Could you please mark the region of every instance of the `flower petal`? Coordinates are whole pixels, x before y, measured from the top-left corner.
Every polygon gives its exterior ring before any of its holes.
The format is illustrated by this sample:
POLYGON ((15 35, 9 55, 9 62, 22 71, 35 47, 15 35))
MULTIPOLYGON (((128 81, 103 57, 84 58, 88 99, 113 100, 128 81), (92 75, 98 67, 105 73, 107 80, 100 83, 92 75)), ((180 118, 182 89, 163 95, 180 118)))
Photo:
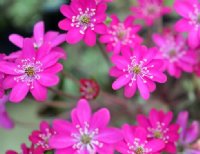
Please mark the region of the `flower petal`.
POLYGON ((45 101, 47 98, 47 88, 39 84, 38 81, 34 81, 33 86, 34 87, 30 89, 30 91, 34 98, 38 101, 45 101))
POLYGON ((43 43, 44 37, 44 30, 45 32, 44 28, 45 30, 44 26, 44 22, 43 21, 37 22, 34 27, 34 33, 33 31, 34 38, 36 42, 34 43, 41 44, 42 41, 43 43))
POLYGON ((23 100, 29 91, 29 87, 26 83, 22 83, 20 82, 16 84, 13 88, 10 94, 10 98, 9 99, 11 102, 18 103, 23 100))
POLYGON ((49 87, 57 85, 59 81, 59 77, 51 73, 40 73, 39 76, 40 74, 40 79, 38 81, 39 83, 46 87, 49 87))
POLYGON ((114 90, 118 90, 119 89, 130 82, 131 78, 129 75, 128 77, 125 75, 123 75, 121 76, 114 81, 112 85, 112 87, 114 90))
POLYGON ((78 28, 72 28, 74 29, 70 29, 66 35, 66 39, 67 43, 71 44, 75 44, 79 42, 79 41, 83 39, 84 35, 80 33, 80 29, 78 28))
POLYGON ((11 34, 10 36, 9 34, 9 39, 12 43, 21 48, 23 47, 23 43, 24 39, 23 37, 17 34, 11 34))
POLYGON ((88 28, 86 31, 84 38, 84 42, 89 46, 91 47, 95 45, 96 43, 96 33, 90 29, 88 28))

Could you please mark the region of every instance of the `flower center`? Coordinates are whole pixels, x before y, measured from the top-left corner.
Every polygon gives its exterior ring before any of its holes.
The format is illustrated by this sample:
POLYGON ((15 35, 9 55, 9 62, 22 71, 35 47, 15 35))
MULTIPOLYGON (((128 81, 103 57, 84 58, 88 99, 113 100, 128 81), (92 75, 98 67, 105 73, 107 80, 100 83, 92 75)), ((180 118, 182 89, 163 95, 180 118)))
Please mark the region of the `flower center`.
POLYGON ((84 144, 89 144, 91 141, 91 137, 89 135, 85 134, 83 134, 81 138, 81 142, 84 144))
POLYGON ((141 67, 140 69, 139 65, 137 65, 133 67, 133 73, 138 74, 141 72, 141 67))
POLYGON ((144 66, 146 61, 148 60, 144 59, 138 62, 136 61, 136 57, 134 56, 130 58, 131 60, 131 65, 130 63, 127 67, 127 69, 123 69, 124 72, 127 72, 126 77, 130 77, 131 75, 131 83, 130 81, 129 86, 132 86, 133 84, 133 82, 135 82, 138 76, 139 77, 140 77, 144 83, 148 82, 144 79, 147 78, 152 79, 153 77, 153 75, 151 74, 149 69, 154 67, 154 65, 146 66, 144 66))
POLYGON ((90 127, 88 123, 86 121, 84 124, 84 127, 79 126, 81 125, 76 125, 77 130, 78 128, 78 133, 72 133, 71 135, 74 139, 75 141, 76 139, 76 143, 73 145, 73 149, 77 150, 77 152, 79 152, 84 149, 88 152, 91 153, 95 153, 97 147, 100 148, 103 146, 103 143, 99 142, 98 140, 94 139, 94 135, 95 136, 99 133, 99 129, 97 128, 93 130, 88 129, 90 128, 90 127))
POLYGON ((90 22, 90 18, 88 16, 84 15, 81 17, 81 20, 82 24, 89 24, 90 22))
POLYGON ((154 131, 154 137, 158 139, 159 139, 163 137, 163 134, 159 131, 155 130, 157 131, 154 131))
POLYGON ((28 86, 31 86, 31 88, 35 88, 33 86, 33 82, 40 79, 40 77, 39 73, 43 71, 42 67, 42 63, 39 61, 35 61, 35 58, 31 58, 33 59, 25 59, 21 60, 21 62, 14 71, 20 75, 16 77, 14 77, 14 81, 21 82, 19 81, 27 83, 28 86))
POLYGON ((80 8, 78 9, 79 13, 77 16, 72 16, 72 21, 71 26, 73 27, 80 28, 80 32, 81 34, 85 34, 85 31, 88 29, 86 28, 91 28, 91 30, 94 30, 94 24, 96 21, 96 19, 94 17, 96 13, 96 9, 88 8, 85 9, 87 10, 83 11, 82 8, 80 8))
POLYGON ((171 50, 169 53, 169 57, 171 58, 176 56, 176 54, 177 54, 175 50, 171 50))
POLYGON ((135 154, 143 154, 143 148, 142 147, 138 147, 135 151, 135 154))
POLYGON ((25 70, 25 74, 26 72, 27 76, 32 77, 36 74, 35 73, 34 67, 27 67, 25 70))

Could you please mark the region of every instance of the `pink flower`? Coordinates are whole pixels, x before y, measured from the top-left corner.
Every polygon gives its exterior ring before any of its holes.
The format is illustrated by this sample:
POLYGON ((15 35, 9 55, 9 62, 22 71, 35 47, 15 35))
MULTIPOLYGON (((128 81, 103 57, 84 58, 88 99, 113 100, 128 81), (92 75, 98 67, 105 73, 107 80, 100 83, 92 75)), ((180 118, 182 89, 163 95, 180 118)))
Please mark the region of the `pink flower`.
POLYGON ((81 79, 80 82, 80 88, 81 98, 83 98, 89 100, 95 99, 98 95, 100 90, 100 88, 98 84, 95 80, 91 79, 81 79))
POLYGON ((104 108, 99 110, 92 115, 91 110, 89 104, 86 100, 82 99, 78 102, 77 107, 71 111, 71 115, 72 119, 72 123, 64 120, 55 120, 53 123, 53 127, 57 134, 50 139, 50 145, 56 149, 56 153, 63 154, 67 153, 74 154, 80 153, 81 154, 113 154, 114 150, 114 144, 118 142, 122 139, 121 132, 115 128, 111 128, 107 127, 110 120, 110 114, 108 110, 104 108))
MULTIPOLYGON (((0 72, 0 100, 4 95, 4 89, 2 83, 4 79, 4 73, 2 72, 0 72)), ((2 61, 5 56, 4 54, 0 54, 0 63, 2 61)))
MULTIPOLYGON (((43 21, 39 21, 41 22, 37 22, 34 26, 33 35, 31 38, 33 42, 34 47, 36 50, 42 47, 44 47, 50 52, 55 52, 60 53, 60 57, 64 59, 66 59, 66 54, 64 50, 58 46, 65 41, 66 34, 59 34, 58 32, 54 31, 50 31, 46 33, 45 32, 44 23, 43 21)), ((17 34, 12 34, 9 36, 9 40, 14 44, 21 49, 23 48, 23 43, 25 38, 17 34)), ((15 53, 12 53, 12 54, 6 57, 6 59, 11 60, 15 59, 19 57, 21 53, 21 50, 15 53)))
POLYGON ((182 72, 187 72, 191 73, 193 70, 194 64, 196 63, 195 59, 196 59, 194 51, 190 49, 188 49, 186 41, 182 35, 183 34, 176 34, 170 31, 171 32, 163 33, 162 35, 156 34, 153 35, 153 39, 155 43, 159 48, 159 50, 158 57, 164 60, 165 64, 164 67, 165 71, 166 69, 170 75, 175 77, 178 78, 180 77, 182 72))
POLYGON ((188 122, 189 115, 187 111, 183 111, 179 113, 177 120, 177 124, 179 124, 180 128, 180 135, 179 142, 179 146, 181 146, 184 151, 196 151, 200 153, 200 150, 196 150, 191 148, 191 144, 198 139, 200 131, 199 129, 199 125, 198 121, 193 121, 189 127, 188 122))
POLYGON ((164 113, 162 110, 159 111, 155 109, 151 109, 150 113, 148 118, 143 115, 139 115, 137 116, 137 120, 139 124, 139 126, 143 127, 147 130, 148 134, 148 139, 160 139, 164 141, 165 145, 164 151, 167 152, 172 153, 176 153, 176 149, 175 142, 178 141, 179 137, 178 133, 179 127, 177 124, 170 124, 172 120, 173 116, 173 113, 171 112, 164 113))
POLYGON ((165 7, 164 4, 163 0, 137 0, 138 4, 137 6, 133 6, 131 9, 133 13, 133 14, 136 18, 144 20, 147 26, 152 26, 155 21, 156 20, 166 14, 171 12, 171 9, 169 7, 165 7))
POLYGON ((55 86, 59 81, 59 77, 55 74, 62 70, 62 65, 58 63, 59 57, 60 59, 60 54, 56 52, 54 52, 48 53, 48 49, 44 46, 38 49, 34 48, 32 39, 24 39, 24 42, 21 56, 16 59, 15 62, 10 62, 4 61, 0 62, 0 72, 4 72, 6 75, 6 77, 3 83, 3 88, 8 89, 12 88, 12 90, 10 94, 10 101, 18 103, 24 99, 28 93, 30 91, 34 98, 38 101, 42 101, 46 100, 47 96, 47 87, 55 86))
POLYGON ((191 48, 195 48, 199 46, 200 44, 200 38, 199 34, 200 28, 200 2, 197 0, 175 0, 174 7, 174 8, 179 15, 183 17, 183 18, 178 21, 175 26, 175 30, 179 32, 188 32, 188 41, 189 45, 191 48))
POLYGON ((14 127, 14 123, 13 122, 9 116, 6 110, 6 104, 8 101, 8 95, 4 95, 1 99, 0 97, 0 128, 10 129, 14 127))
POLYGON ((34 148, 34 144, 33 146, 32 144, 30 148, 25 145, 27 144, 22 144, 21 146, 21 150, 23 150, 19 153, 18 152, 11 150, 9 150, 5 153, 7 154, 44 154, 42 152, 35 149, 34 148))
POLYGON ((107 44, 107 51, 112 51, 116 54, 121 53, 119 52, 125 48, 133 48, 137 45, 142 44, 140 43, 144 40, 136 33, 140 30, 141 27, 133 24, 134 19, 132 16, 128 16, 125 20, 124 22, 120 22, 117 16, 116 15, 112 15, 111 17, 112 21, 107 29, 107 32, 100 37, 100 42, 103 43, 107 44))
MULTIPOLYGON (((34 48, 40 48, 43 44, 47 44, 53 48, 58 46, 62 43, 64 42, 65 38, 65 34, 59 34, 58 32, 54 31, 50 31, 46 33, 45 32, 44 22, 42 21, 38 21, 34 26, 33 35, 32 39, 33 39, 34 48)), ((9 40, 14 44, 20 48, 23 48, 23 44, 24 38, 21 36, 17 34, 12 34, 9 36, 9 40)))
POLYGON ((96 43, 96 33, 98 34, 102 34, 105 32, 106 28, 105 24, 103 23, 106 18, 106 14, 105 12, 107 8, 107 4, 103 3, 96 4, 95 0, 73 0, 70 5, 62 5, 60 10, 62 14, 66 17, 65 19, 59 22, 59 27, 63 30, 64 30, 68 31, 66 37, 66 41, 70 44, 75 44, 79 42, 79 41, 83 39, 85 43, 89 46, 94 46, 96 43))
POLYGON ((117 90, 124 86, 125 87, 124 94, 125 96, 129 98, 133 96, 138 88, 141 95, 144 99, 148 99, 150 96, 150 92, 154 91, 156 88, 155 82, 163 83, 166 82, 167 78, 165 74, 163 74, 163 70, 161 70, 162 64, 163 66, 163 61, 155 58, 156 52, 157 54, 157 50, 156 48, 152 48, 148 49, 144 46, 137 46, 134 50, 134 51, 127 49, 123 51, 122 50, 122 55, 115 55, 112 57, 112 61, 116 66, 112 67, 110 70, 110 75, 117 78, 112 85, 113 90, 117 90))
POLYGON ((126 124, 125 124, 122 129, 124 136, 124 140, 118 143, 116 150, 122 154, 157 154, 163 149, 165 145, 163 141, 159 139, 154 139, 149 141, 147 137, 148 133, 147 132, 144 128, 140 127, 132 127, 126 124))
POLYGON ((32 132, 32 133, 29 137, 29 139, 36 148, 37 149, 44 152, 48 150, 52 150, 52 148, 49 144, 49 140, 52 136, 56 134, 56 132, 51 128, 47 122, 44 121, 40 123, 40 130, 36 130, 32 132))

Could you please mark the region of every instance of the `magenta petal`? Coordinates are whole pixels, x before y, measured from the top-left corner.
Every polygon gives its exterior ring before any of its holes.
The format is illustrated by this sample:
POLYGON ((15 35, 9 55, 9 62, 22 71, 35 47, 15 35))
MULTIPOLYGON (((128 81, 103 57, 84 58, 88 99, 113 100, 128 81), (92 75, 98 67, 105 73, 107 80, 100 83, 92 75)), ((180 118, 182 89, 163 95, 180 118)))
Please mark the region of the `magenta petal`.
POLYGON ((116 55, 115 55, 113 56, 112 56, 111 60, 116 66, 118 68, 122 70, 128 66, 129 64, 129 63, 124 57, 116 55))
POLYGON ((2 112, 4 113, 0 113, 0 128, 10 129, 14 127, 14 123, 9 116, 7 112, 2 112))
POLYGON ((185 132, 187 127, 188 119, 188 112, 187 111, 183 111, 179 113, 178 116, 177 121, 177 125, 178 123, 181 128, 181 131, 180 136, 181 140, 182 140, 186 132, 185 132))
POLYGON ((55 74, 61 71, 62 69, 63 71, 63 65, 59 63, 56 63, 56 64, 46 69, 45 69, 44 73, 48 73, 55 74))
POLYGON ((4 79, 3 84, 3 88, 5 89, 9 89, 13 87, 13 85, 14 87, 17 82, 14 80, 14 76, 8 76, 4 79))
POLYGON ((146 148, 149 148, 153 150, 150 152, 155 153, 160 151, 165 147, 165 143, 161 140, 157 139, 152 139, 154 140, 149 141, 146 146, 146 148))
POLYGON ((147 86, 140 77, 137 77, 137 86, 139 90, 140 94, 145 100, 149 99, 150 95, 149 91, 147 86))
POLYGON ((149 127, 149 125, 150 125, 148 120, 145 116, 141 114, 142 115, 137 115, 137 121, 139 124, 141 126, 145 128, 149 127))
POLYGON ((97 146, 97 150, 98 154, 113 154, 114 152, 114 146, 109 144, 105 144, 104 142, 103 147, 99 148, 97 146))
POLYGON ((188 22, 186 19, 180 19, 175 25, 175 30, 179 32, 186 32, 191 30, 191 28, 193 28, 188 22))
POLYGON ((162 121, 164 121, 162 122, 166 124, 164 125, 169 125, 172 120, 173 116, 173 113, 171 112, 167 112, 162 121))
POLYGON ((69 135, 70 136, 64 135, 66 136, 62 135, 56 135, 52 137, 49 141, 50 146, 57 149, 63 149, 71 146, 75 143, 74 142, 73 138, 69 135))
POLYGON ((30 89, 30 91, 34 98, 38 101, 45 101, 47 98, 47 88, 39 84, 38 81, 34 81, 33 88, 30 89))
POLYGON ((108 128, 103 130, 102 129, 101 133, 100 133, 96 136, 97 140, 101 142, 110 144, 114 144, 122 140, 122 134, 120 130, 115 128, 108 128))
POLYGON ((94 31, 99 34, 105 34, 106 32, 107 27, 106 26, 105 24, 98 24, 96 25, 95 26, 94 31))
POLYGON ((63 19, 65 20, 61 20, 58 24, 59 28, 63 30, 67 30, 66 31, 72 28, 71 25, 71 21, 68 19, 63 19))
POLYGON ((188 43, 190 47, 194 49, 194 48, 198 47, 199 43, 198 29, 197 31, 195 30, 191 30, 189 33, 188 39, 188 43))
POLYGON ((51 41, 51 45, 52 47, 56 47, 63 43, 66 39, 66 34, 62 34, 58 35, 55 39, 51 41))
POLYGON ((96 14, 101 14, 105 13, 105 12, 107 8, 107 7, 106 3, 99 3, 101 4, 97 5, 96 12, 96 14))
POLYGON ((4 72, 6 74, 14 75, 18 75, 20 74, 16 72, 15 69, 17 68, 17 64, 11 62, 1 61, 0 64, 0 72, 4 72))
POLYGON ((187 131, 186 134, 185 139, 185 143, 191 143, 197 139, 199 135, 200 131, 199 133, 200 129, 199 131, 199 123, 196 121, 194 121, 190 126, 187 131))
POLYGON ((62 14, 68 18, 70 18, 70 20, 73 15, 74 15, 72 10, 69 5, 65 5, 65 4, 61 6, 60 10, 62 14))
POLYGON ((77 108, 77 115, 78 119, 82 126, 85 126, 85 122, 88 122, 89 124, 91 117, 91 109, 88 102, 86 101, 88 100, 82 99, 80 100, 79 100, 78 104, 76 110, 77 108))
POLYGON ((159 46, 163 46, 164 43, 165 45, 165 40, 162 38, 164 37, 162 37, 158 34, 153 34, 153 41, 159 46))
POLYGON ((174 143, 170 142, 171 143, 167 143, 164 149, 164 151, 174 154, 176 153, 176 147, 174 143))
POLYGON ((12 43, 21 48, 23 47, 23 43, 24 39, 23 37, 17 34, 11 34, 10 36, 9 34, 9 39, 12 43))
POLYGON ((174 8, 178 14, 180 14, 182 17, 189 18, 189 12, 193 12, 193 7, 186 1, 179 1, 177 0, 174 4, 174 8))
POLYGON ((70 29, 66 35, 66 41, 70 44, 75 44, 79 42, 81 40, 82 40, 84 35, 80 33, 80 29, 76 28, 72 28, 74 29, 70 29))
MULTIPOLYGON (((53 128, 56 132, 64 134, 69 134, 75 130, 74 126, 69 122, 65 120, 57 119, 53 121, 53 128)), ((67 104, 66 105, 67 107, 67 104)))
POLYGON ((18 103, 23 100, 29 91, 29 86, 25 83, 20 83, 22 82, 18 83, 13 87, 13 88, 10 94, 10 98, 9 99, 11 102, 18 103))
POLYGON ((125 75, 123 75, 121 76, 114 81, 112 85, 112 87, 114 90, 118 90, 119 89, 130 82, 131 78, 129 75, 128 77, 125 75))
POLYGON ((75 150, 71 147, 67 148, 57 149, 55 152, 55 154, 76 154, 76 150, 75 150))
POLYGON ((34 38, 37 44, 41 44, 42 41, 43 43, 44 37, 44 30, 45 32, 44 27, 44 22, 42 21, 38 22, 37 22, 34 27, 34 33, 33 31, 34 38))
POLYGON ((107 34, 106 35, 102 35, 99 39, 101 43, 107 43, 112 42, 112 36, 107 34))
POLYGON ((104 109, 101 109, 94 113, 91 120, 91 127, 95 129, 96 128, 100 128, 98 129, 105 128, 107 126, 110 120, 110 114, 109 110, 106 109, 106 108, 102 108, 104 109))
POLYGON ((132 82, 134 83, 130 86, 128 85, 126 85, 124 91, 124 95, 128 98, 132 98, 130 97, 134 96, 135 92, 136 92, 137 88, 136 82, 132 82))
POLYGON ((38 81, 39 83, 46 87, 49 87, 57 85, 59 81, 59 77, 51 73, 40 73, 39 76, 40 74, 40 79, 38 81))
POLYGON ((124 71, 120 70, 114 66, 115 67, 111 67, 111 69, 109 71, 109 75, 113 77, 118 77, 122 75, 124 73, 122 72, 124 71))
POLYGON ((88 28, 86 31, 84 38, 84 42, 89 46, 91 47, 95 45, 96 43, 96 33, 90 29, 88 28))
POLYGON ((142 142, 146 141, 147 134, 147 130, 146 132, 145 128, 141 127, 136 127, 136 128, 133 135, 134 135, 134 138, 139 138, 142 142))
POLYGON ((34 58, 36 53, 34 48, 33 41, 32 39, 26 38, 25 38, 23 43, 22 56, 23 58, 27 58, 31 59, 34 58))

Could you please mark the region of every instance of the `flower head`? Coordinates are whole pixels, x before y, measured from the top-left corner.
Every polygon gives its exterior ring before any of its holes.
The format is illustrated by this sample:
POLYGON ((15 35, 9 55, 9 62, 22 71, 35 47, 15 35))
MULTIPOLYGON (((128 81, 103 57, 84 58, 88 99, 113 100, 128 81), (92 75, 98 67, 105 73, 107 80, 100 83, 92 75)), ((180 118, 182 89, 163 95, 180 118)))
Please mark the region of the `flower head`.
POLYGON ((79 42, 79 41, 83 39, 85 43, 89 46, 94 46, 96 43, 96 33, 101 34, 105 32, 106 28, 105 24, 103 23, 106 18, 106 13, 105 13, 107 6, 105 3, 100 3, 96 4, 95 0, 73 0, 70 5, 62 5, 61 8, 61 12, 66 18, 63 20, 59 22, 59 27, 64 30, 68 31, 66 35, 66 41, 71 44, 75 44, 79 42))
POLYGON ((123 154, 152 154, 159 153, 165 146, 164 142, 160 139, 154 139, 149 141, 147 135, 148 134, 146 130, 142 127, 132 127, 126 124, 127 125, 124 125, 122 129, 124 136, 124 140, 118 143, 117 146, 116 150, 123 154))
MULTIPOLYGON (((58 46, 65 41, 66 34, 59 34, 58 32, 54 31, 45 32, 44 22, 42 21, 38 21, 34 26, 33 32, 33 36, 31 37, 34 48, 37 50, 44 47, 46 48, 46 51, 51 52, 55 52, 59 53, 61 58, 66 59, 66 54, 64 50, 58 46)), ((14 44, 21 49, 23 48, 25 38, 23 36, 16 34, 12 34, 9 36, 9 40, 14 44)), ((17 58, 22 54, 21 50, 19 51, 10 55, 5 58, 11 60, 12 58, 12 60, 17 58)))
POLYGON ((12 88, 12 90, 10 94, 10 101, 15 102, 19 102, 23 100, 29 91, 30 91, 34 98, 38 101, 42 101, 46 100, 47 94, 47 87, 55 86, 59 81, 59 77, 55 74, 62 70, 62 65, 57 62, 60 58, 60 53, 54 52, 48 53, 47 47, 46 49, 45 46, 38 49, 34 48, 32 39, 24 39, 24 42, 22 50, 22 54, 13 62, 4 61, 0 62, 0 72, 4 72, 6 75, 6 77, 3 83, 3 88, 8 89, 12 88))
POLYGON ((182 19, 181 19, 177 22, 175 26, 175 30, 179 32, 188 32, 188 41, 189 45, 191 48, 195 48, 199 46, 200 45, 199 41, 200 42, 199 32, 200 28, 200 2, 197 0, 176 0, 174 4, 174 8, 179 15, 182 16, 182 19))
POLYGON ((4 95, 1 99, 0 97, 0 128, 10 129, 14 127, 14 123, 9 116, 6 110, 6 104, 8 101, 9 96, 8 95, 4 95))
POLYGON ((112 51, 116 54, 118 54, 124 48, 130 48, 134 47, 142 42, 142 38, 136 33, 140 30, 140 26, 136 25, 133 24, 134 19, 132 16, 128 16, 125 20, 124 22, 120 22, 117 16, 116 15, 112 15, 111 17, 112 21, 107 29, 107 32, 100 37, 100 42, 107 44, 107 49, 108 51, 112 51))
POLYGON ((164 4, 163 0, 137 0, 138 4, 137 6, 133 6, 131 9, 133 13, 133 15, 137 18, 144 20, 147 26, 152 26, 155 21, 156 20, 166 14, 171 12, 169 11, 172 10, 168 7, 164 6, 164 4))
POLYGON ((190 74, 193 70, 194 65, 196 62, 195 52, 193 50, 189 49, 187 45, 186 46, 186 41, 184 37, 180 34, 177 34, 170 31, 166 32, 162 33, 164 34, 155 34, 153 35, 153 39, 155 43, 159 48, 158 57, 164 60, 165 63, 164 68, 164 69, 168 71, 170 75, 175 77, 178 78, 180 77, 182 72, 190 72, 190 74))
POLYGON ((87 101, 83 99, 81 99, 78 103, 77 108, 73 109, 71 115, 72 119, 72 123, 62 120, 55 120, 53 123, 53 127, 57 134, 50 139, 50 145, 54 148, 55 148, 57 153, 62 152, 64 153, 67 152, 71 154, 81 153, 85 153, 96 154, 96 153, 103 154, 107 153, 108 154, 113 154, 114 150, 114 149, 113 145, 118 142, 122 139, 121 133, 118 129, 114 128, 111 128, 107 127, 108 124, 110 120, 110 114, 108 110, 104 108, 99 110, 92 115, 90 106, 89 105, 87 101))
POLYGON ((80 88, 81 98, 83 98, 89 100, 95 99, 98 95, 100 90, 100 88, 98 84, 95 80, 91 79, 81 79, 80 82, 80 88))
POLYGON ((165 113, 161 110, 159 111, 155 109, 151 109, 150 113, 148 118, 143 115, 138 115, 137 118, 139 125, 147 130, 148 136, 147 134, 148 139, 162 139, 165 144, 164 152, 165 151, 171 153, 175 153, 176 151, 176 149, 175 142, 178 141, 179 137, 178 132, 179 126, 176 124, 170 124, 172 120, 173 115, 172 112, 169 112, 165 113))
MULTIPOLYGON (((195 151, 195 150, 196 149, 192 149, 192 146, 191 146, 193 142, 197 140, 199 136, 199 130, 200 132, 199 125, 198 121, 193 121, 189 127, 188 125, 188 121, 189 115, 187 111, 183 111, 179 113, 177 120, 177 124, 179 124, 180 128, 180 135, 179 142, 179 146, 183 148, 180 149, 183 149, 185 151, 195 151)), ((200 152, 200 150, 196 150, 197 151, 200 152)))
POLYGON ((35 145, 36 149, 40 149, 40 151, 44 151, 42 152, 49 150, 53 149, 52 148, 49 144, 49 140, 52 136, 56 134, 56 132, 51 128, 47 122, 44 121, 40 123, 40 130, 36 130, 32 132, 33 133, 29 136, 29 140, 33 143, 31 144, 35 145))
POLYGON ((125 86, 124 95, 127 97, 132 97, 135 93, 137 89, 138 88, 141 95, 144 99, 148 99, 150 96, 150 92, 154 91, 156 88, 156 86, 154 82, 164 83, 167 79, 165 74, 163 74, 163 70, 161 70, 162 64, 163 66, 163 61, 155 58, 158 49, 154 48, 148 49, 144 46, 138 46, 132 51, 127 49, 123 51, 121 56, 119 55, 115 55, 112 57, 112 61, 116 66, 112 67, 110 70, 110 75, 117 78, 112 85, 113 90, 117 90, 124 86, 125 86))
MULTIPOLYGON (((42 151, 40 151, 36 149, 35 149, 33 144, 29 147, 31 148, 27 147, 27 145, 26 144, 22 144, 21 146, 21 150, 20 154, 39 154, 43 154, 42 151)), ((18 152, 11 150, 9 150, 5 153, 8 154, 19 154, 18 152)))

